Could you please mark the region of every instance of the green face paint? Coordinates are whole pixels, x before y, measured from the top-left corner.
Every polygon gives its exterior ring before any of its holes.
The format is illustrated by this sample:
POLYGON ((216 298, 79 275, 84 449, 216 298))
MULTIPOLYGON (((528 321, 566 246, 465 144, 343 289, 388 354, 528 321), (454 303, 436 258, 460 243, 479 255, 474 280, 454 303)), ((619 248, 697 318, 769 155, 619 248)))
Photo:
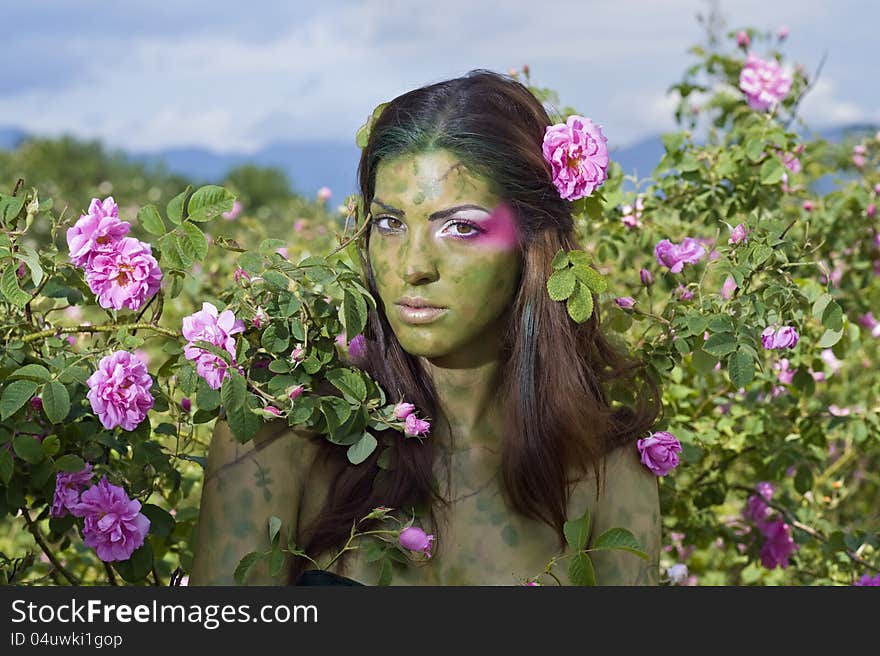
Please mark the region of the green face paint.
POLYGON ((449 151, 440 150, 403 156, 381 163, 377 169, 370 232, 369 256, 377 288, 391 327, 402 346, 410 354, 431 358, 449 358, 462 364, 477 362, 498 345, 506 311, 510 309, 519 283, 521 260, 514 214, 490 188, 488 180, 468 169, 449 151), (414 307, 426 303, 438 309, 414 307))

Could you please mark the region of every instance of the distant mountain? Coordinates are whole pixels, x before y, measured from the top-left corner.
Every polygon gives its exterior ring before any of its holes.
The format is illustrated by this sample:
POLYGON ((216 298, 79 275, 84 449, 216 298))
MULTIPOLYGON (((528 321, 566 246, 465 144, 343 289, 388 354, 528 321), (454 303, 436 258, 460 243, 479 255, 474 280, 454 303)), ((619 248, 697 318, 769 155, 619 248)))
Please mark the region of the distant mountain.
POLYGON ((20 143, 28 137, 28 134, 24 131, 18 128, 12 127, 0 127, 0 149, 9 150, 17 148, 20 143))
MULTIPOLYGON (((314 196, 322 186, 329 187, 333 194, 331 202, 341 203, 346 196, 356 192, 356 175, 360 152, 353 141, 275 142, 268 144, 255 153, 217 153, 203 147, 175 147, 153 153, 131 152, 132 159, 146 163, 164 162, 169 171, 183 175, 202 183, 221 181, 230 168, 246 163, 278 167, 286 173, 293 189, 304 196, 314 196)), ((631 175, 635 173, 641 178, 649 176, 664 153, 661 135, 656 135, 625 147, 611 149, 611 157, 621 165, 625 173, 631 175)), ((847 137, 860 134, 874 134, 880 126, 863 124, 831 126, 817 131, 817 135, 832 142, 838 142, 847 137)), ((0 127, 0 149, 13 149, 30 135, 16 127, 0 127)))
POLYGON ((169 171, 190 177, 202 182, 216 182, 222 179, 230 168, 243 164, 278 167, 285 172, 294 190, 306 196, 314 196, 320 188, 325 186, 331 189, 333 202, 341 203, 348 194, 356 193, 356 173, 360 151, 352 139, 351 143, 341 142, 278 142, 269 144, 253 154, 236 153, 224 154, 216 153, 204 148, 173 148, 154 153, 133 153, 132 158, 147 163, 164 162, 169 171))

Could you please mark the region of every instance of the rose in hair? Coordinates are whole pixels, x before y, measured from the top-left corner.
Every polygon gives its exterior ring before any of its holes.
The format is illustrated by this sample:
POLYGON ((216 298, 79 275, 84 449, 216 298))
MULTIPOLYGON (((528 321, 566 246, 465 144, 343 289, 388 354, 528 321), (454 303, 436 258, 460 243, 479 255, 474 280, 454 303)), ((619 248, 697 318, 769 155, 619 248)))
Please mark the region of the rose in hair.
POLYGON ((572 115, 563 123, 553 125, 546 128, 542 146, 542 151, 545 159, 551 166, 553 183, 562 198, 566 200, 574 200, 588 196, 606 180, 609 161, 607 139, 602 132, 600 126, 593 123, 591 119, 576 115, 572 115))

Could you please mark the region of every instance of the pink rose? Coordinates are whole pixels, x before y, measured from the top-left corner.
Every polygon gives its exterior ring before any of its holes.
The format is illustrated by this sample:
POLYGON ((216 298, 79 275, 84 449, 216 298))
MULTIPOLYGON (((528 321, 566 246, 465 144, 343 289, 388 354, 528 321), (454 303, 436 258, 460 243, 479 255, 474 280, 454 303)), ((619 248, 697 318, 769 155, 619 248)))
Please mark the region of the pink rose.
POLYGON ((616 304, 623 309, 630 309, 634 306, 635 302, 634 298, 628 297, 620 297, 615 299, 616 304))
POLYGON ((104 308, 137 310, 158 291, 161 285, 162 273, 156 260, 151 253, 151 245, 129 237, 123 237, 104 250, 95 253, 87 263, 86 280, 91 291, 96 294, 99 305, 104 308))
POLYGON ((728 275, 721 289, 720 294, 725 300, 729 300, 732 297, 733 293, 738 287, 733 277, 728 275))
POLYGON ((395 418, 399 420, 403 420, 412 414, 415 410, 415 406, 410 403, 401 402, 396 405, 394 409, 394 414, 395 418))
POLYGON ((606 138, 601 131, 601 126, 594 124, 589 118, 573 115, 563 124, 555 124, 546 128, 542 146, 542 151, 545 159, 551 166, 553 183, 562 198, 566 200, 574 200, 588 196, 606 180, 609 161, 606 138))
POLYGON ((399 535, 399 544, 406 549, 424 554, 431 558, 431 550, 434 539, 434 535, 428 535, 419 527, 411 526, 402 530, 399 535))
POLYGON ((427 435, 430 430, 430 421, 418 419, 414 413, 406 416, 405 421, 405 435, 415 437, 427 435))
POLYGON ((110 429, 120 426, 127 431, 132 431, 141 423, 155 402, 150 392, 153 381, 144 362, 129 352, 120 350, 102 358, 97 369, 87 380, 88 391, 86 395, 94 411, 105 428, 110 429))
POLYGON ((78 517, 84 517, 83 535, 85 544, 96 550, 98 557, 105 562, 128 560, 134 551, 142 546, 150 526, 150 520, 140 512, 141 502, 129 499, 123 488, 109 483, 105 475, 100 482, 83 492, 78 503, 69 508, 71 513, 78 517))
POLYGON ((745 95, 750 108, 760 111, 764 111, 776 105, 786 97, 791 87, 792 79, 775 60, 762 60, 753 54, 749 54, 741 71, 738 85, 745 95))
POLYGON ((731 229, 731 235, 728 241, 728 244, 738 244, 747 240, 748 229, 745 224, 741 223, 731 229))
POLYGON ((111 249, 114 243, 125 236, 130 230, 130 223, 118 220, 118 208, 112 196, 102 201, 94 197, 89 207, 88 213, 81 216, 74 226, 68 229, 66 234, 71 262, 76 266, 85 267, 94 255, 111 249))
POLYGON ((705 247, 697 240, 687 236, 680 245, 675 244, 666 239, 661 240, 655 247, 654 251, 655 257, 659 265, 666 267, 673 273, 680 273, 685 264, 696 264, 706 256, 705 247))
POLYGON ((657 476, 662 476, 667 474, 679 465, 679 459, 678 454, 682 449, 681 443, 670 433, 665 431, 658 431, 652 433, 649 437, 638 440, 637 447, 641 455, 641 463, 657 476))

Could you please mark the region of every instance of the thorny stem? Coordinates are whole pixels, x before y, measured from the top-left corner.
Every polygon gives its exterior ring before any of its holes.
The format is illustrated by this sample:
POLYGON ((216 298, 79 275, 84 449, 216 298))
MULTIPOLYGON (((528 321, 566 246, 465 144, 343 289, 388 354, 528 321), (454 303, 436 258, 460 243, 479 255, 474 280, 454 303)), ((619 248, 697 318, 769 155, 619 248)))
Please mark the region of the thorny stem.
POLYGON ((21 507, 20 510, 31 533, 42 550, 56 569, 59 572, 68 580, 71 585, 81 585, 79 579, 69 572, 58 560, 56 556, 46 542, 38 525, 32 519, 26 507, 21 507))
POLYGON ((121 329, 130 330, 135 330, 140 329, 151 330, 169 337, 177 339, 181 336, 177 332, 148 323, 136 323, 132 324, 112 325, 104 325, 90 326, 86 325, 71 327, 59 327, 32 333, 21 338, 21 341, 27 343, 38 340, 42 338, 55 336, 59 334, 84 333, 111 333, 116 332, 121 329))

